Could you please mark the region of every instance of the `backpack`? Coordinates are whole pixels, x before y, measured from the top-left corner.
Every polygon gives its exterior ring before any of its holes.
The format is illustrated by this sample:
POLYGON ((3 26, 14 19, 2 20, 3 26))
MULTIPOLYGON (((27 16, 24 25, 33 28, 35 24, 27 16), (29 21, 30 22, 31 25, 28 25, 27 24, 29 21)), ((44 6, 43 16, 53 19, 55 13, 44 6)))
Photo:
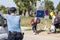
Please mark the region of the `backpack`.
POLYGON ((34 19, 31 19, 30 22, 31 27, 34 23, 34 19))
POLYGON ((40 23, 40 19, 38 17, 37 19, 37 24, 39 24, 40 23))
POLYGON ((58 16, 57 15, 55 19, 54 20, 55 25, 56 24, 60 22, 58 21, 60 21, 58 16))
MULTIPOLYGON (((40 19, 38 17, 36 20, 36 24, 39 24, 40 23, 40 19)), ((34 19, 35 19, 35 18, 34 17, 34 19)))
POLYGON ((59 23, 60 25, 60 17, 58 21, 59 23))

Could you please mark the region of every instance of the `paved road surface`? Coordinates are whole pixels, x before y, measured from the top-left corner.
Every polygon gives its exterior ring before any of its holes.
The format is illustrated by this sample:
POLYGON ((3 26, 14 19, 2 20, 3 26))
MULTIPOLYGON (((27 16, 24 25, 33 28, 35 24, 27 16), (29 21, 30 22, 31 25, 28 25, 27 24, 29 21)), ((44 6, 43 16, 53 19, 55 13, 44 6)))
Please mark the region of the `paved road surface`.
MULTIPOLYGON (((60 40, 60 33, 58 34, 47 34, 46 32, 42 32, 36 35, 34 35, 32 31, 24 31, 25 35, 24 33, 24 39, 22 40, 60 40)), ((3 30, 0 30, 0 38, 0 40, 1 40, 1 38, 6 37, 7 37, 7 36, 6 32, 2 33, 4 32, 1 32, 1 31, 5 31, 3 30)), ((4 39, 2 39, 2 40, 3 40, 4 39)))
POLYGON ((24 40, 60 40, 60 36, 59 38, 57 37, 52 36, 54 37, 51 36, 47 36, 42 34, 43 33, 35 35, 32 33, 27 33, 29 32, 25 33, 24 40))

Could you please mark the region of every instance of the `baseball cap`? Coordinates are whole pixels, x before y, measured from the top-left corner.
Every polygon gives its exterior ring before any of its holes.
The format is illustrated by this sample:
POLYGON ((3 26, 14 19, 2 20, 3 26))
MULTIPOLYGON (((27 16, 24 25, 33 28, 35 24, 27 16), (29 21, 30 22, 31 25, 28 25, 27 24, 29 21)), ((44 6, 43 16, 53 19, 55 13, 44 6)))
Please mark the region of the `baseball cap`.
POLYGON ((9 10, 10 11, 14 11, 12 12, 16 11, 16 8, 15 7, 11 7, 9 10))

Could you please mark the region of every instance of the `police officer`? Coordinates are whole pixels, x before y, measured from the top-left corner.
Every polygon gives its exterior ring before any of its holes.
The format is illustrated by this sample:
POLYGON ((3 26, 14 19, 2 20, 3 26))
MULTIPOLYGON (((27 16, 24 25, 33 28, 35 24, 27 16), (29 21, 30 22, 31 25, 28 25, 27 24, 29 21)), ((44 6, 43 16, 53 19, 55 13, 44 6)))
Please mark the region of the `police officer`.
POLYGON ((21 31, 20 22, 20 16, 17 16, 16 13, 16 8, 14 7, 12 7, 9 9, 9 13, 5 15, 5 19, 7 20, 7 25, 9 33, 8 36, 8 40, 22 40, 23 39, 23 35, 21 31))

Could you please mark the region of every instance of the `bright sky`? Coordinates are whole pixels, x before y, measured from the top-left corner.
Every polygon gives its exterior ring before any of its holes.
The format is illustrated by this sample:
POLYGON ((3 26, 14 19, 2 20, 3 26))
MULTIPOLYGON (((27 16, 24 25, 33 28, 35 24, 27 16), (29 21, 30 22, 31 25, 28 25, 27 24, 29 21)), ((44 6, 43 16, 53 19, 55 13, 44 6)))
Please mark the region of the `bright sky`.
POLYGON ((0 0, 0 5, 5 5, 7 7, 16 7, 15 2, 14 4, 13 0, 0 0))
POLYGON ((50 0, 53 1, 54 5, 55 9, 56 7, 60 1, 60 0, 50 0))
MULTIPOLYGON (((13 0, 0 0, 0 5, 5 5, 7 7, 16 7, 15 2, 14 4, 13 0)), ((57 5, 60 1, 60 0, 50 0, 53 1, 54 5, 55 8, 57 5)))

